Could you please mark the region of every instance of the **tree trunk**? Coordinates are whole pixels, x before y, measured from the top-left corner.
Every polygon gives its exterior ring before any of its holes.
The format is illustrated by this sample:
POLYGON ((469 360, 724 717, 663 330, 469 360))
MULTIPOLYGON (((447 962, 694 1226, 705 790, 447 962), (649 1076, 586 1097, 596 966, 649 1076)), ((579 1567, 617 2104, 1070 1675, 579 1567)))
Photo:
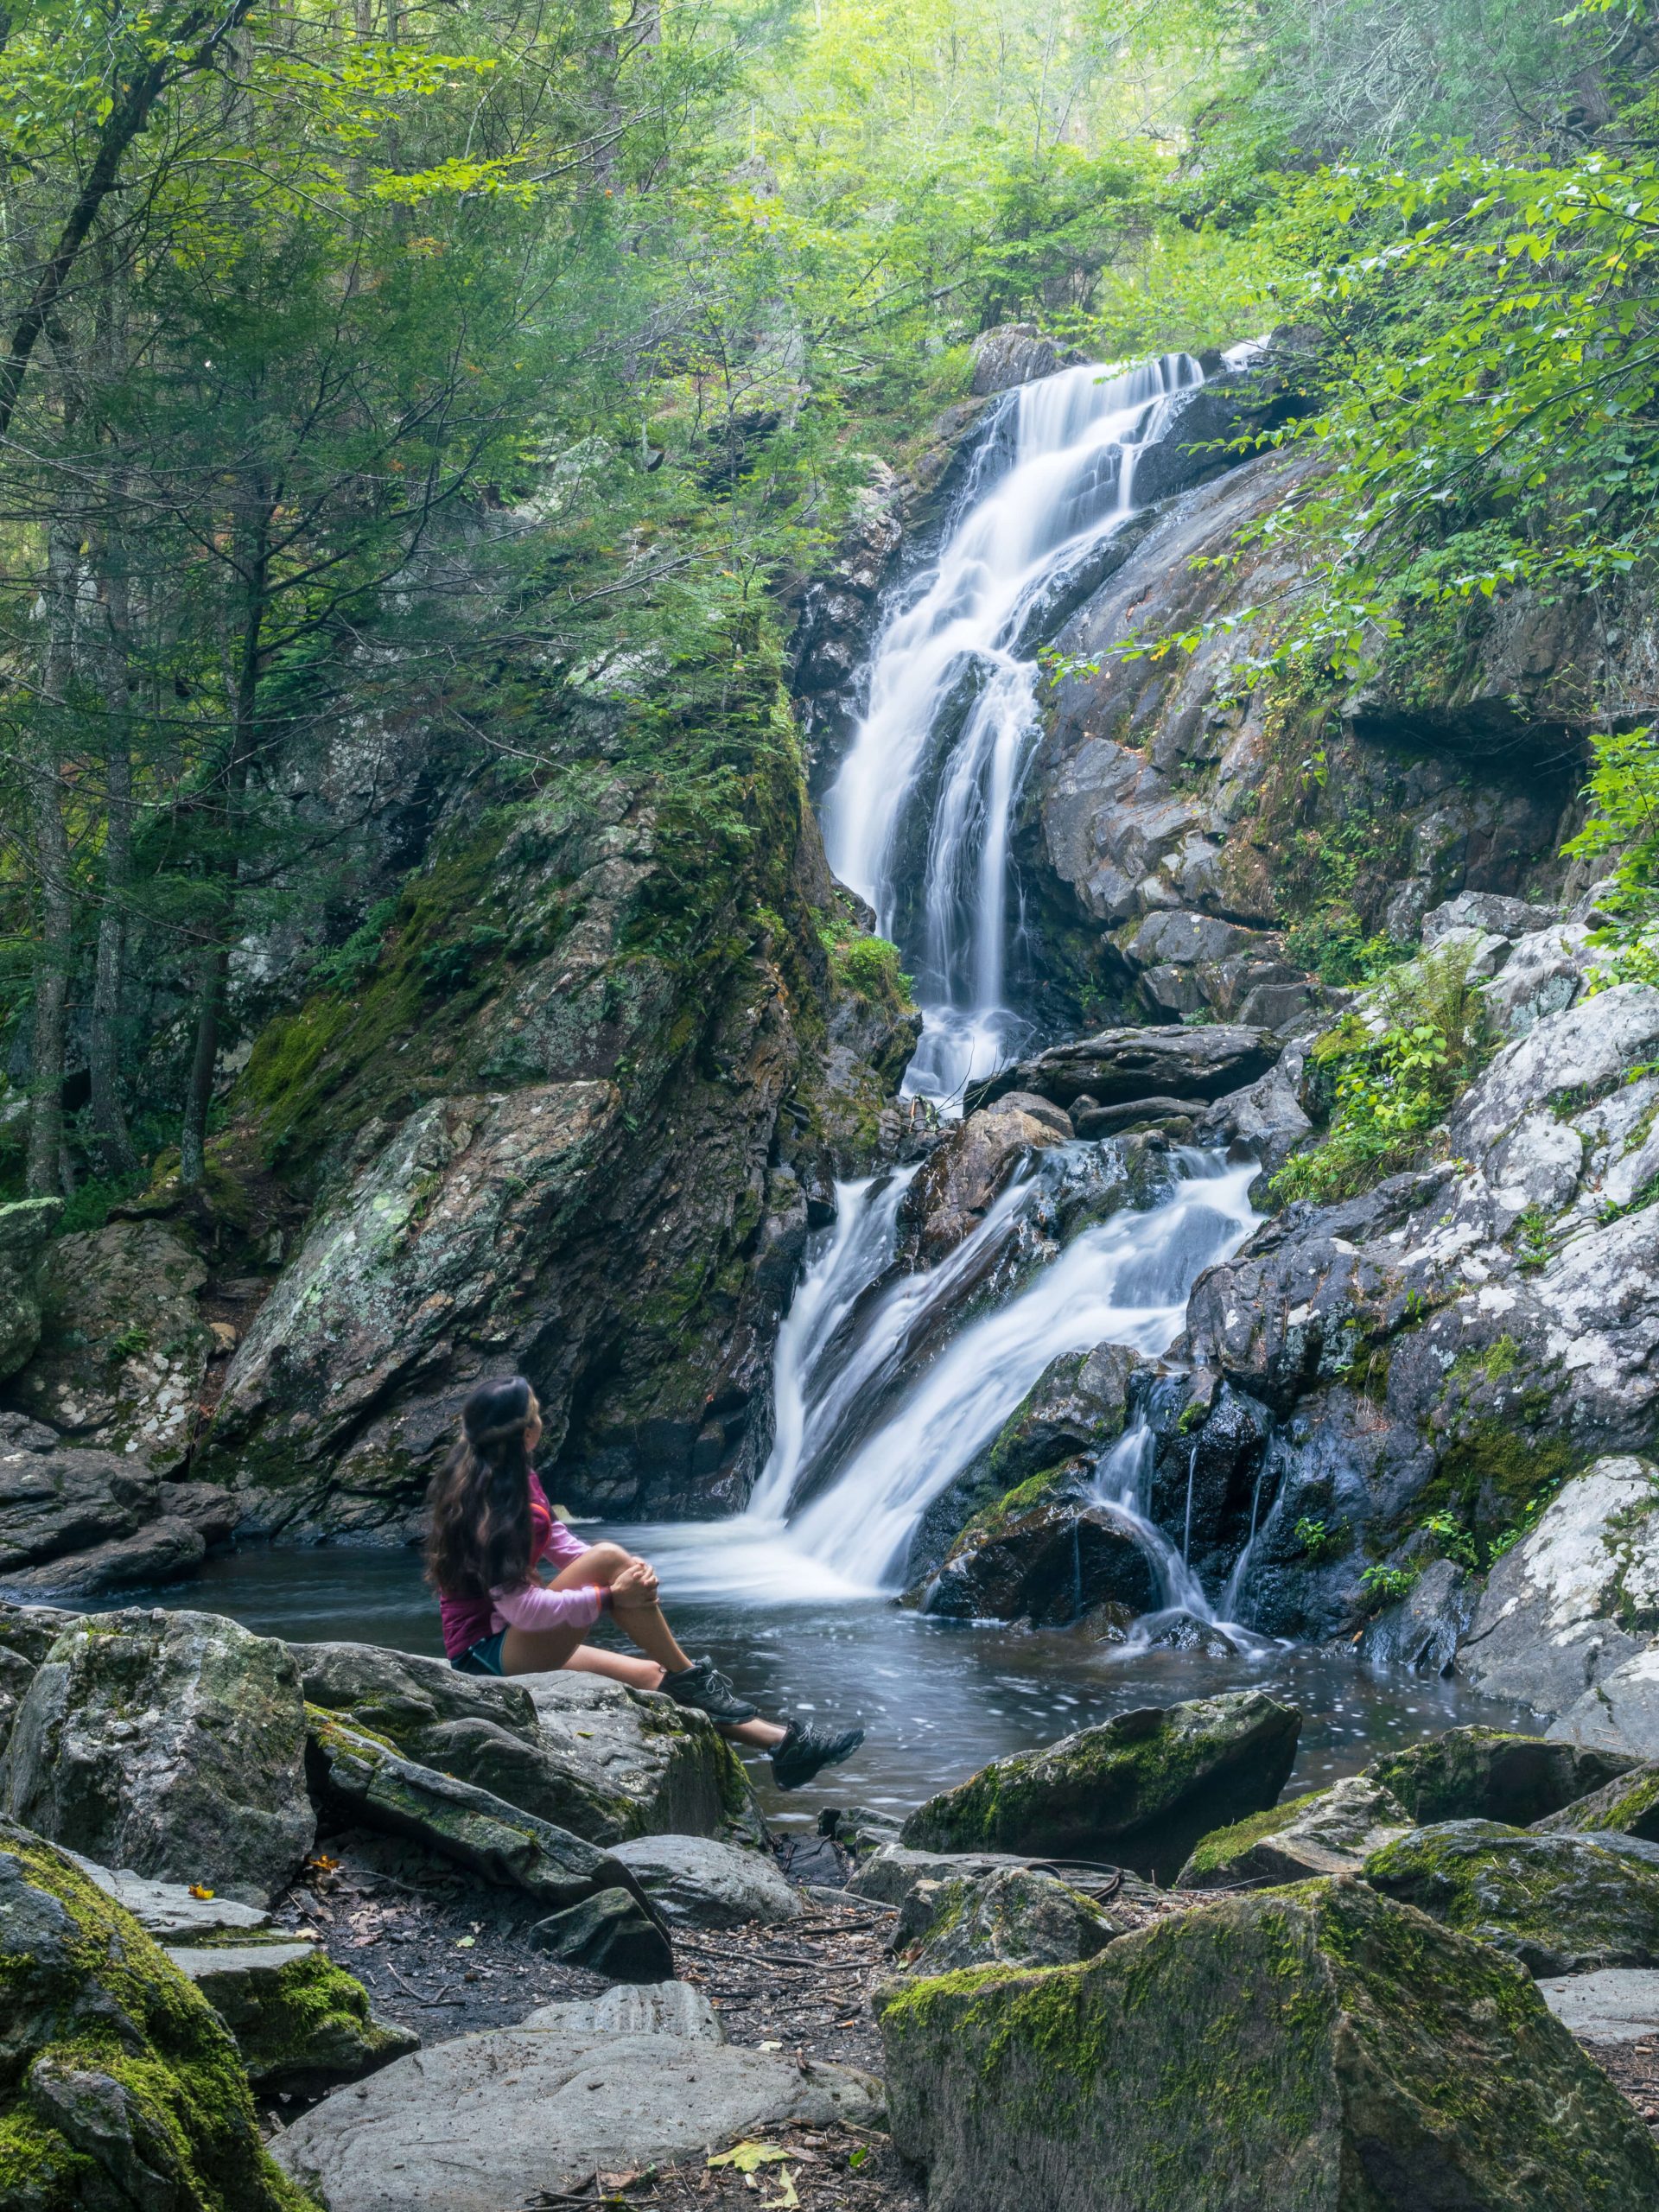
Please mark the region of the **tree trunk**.
POLYGON ((131 1172, 137 1163, 122 1107, 118 1073, 121 1006, 124 991, 132 819, 132 766, 128 709, 128 597, 123 550, 118 542, 105 559, 100 594, 105 620, 102 655, 106 735, 106 823, 104 859, 104 906, 99 925, 89 1043, 91 1124, 100 1171, 111 1178, 131 1172))
POLYGON ((73 925, 69 846, 62 805, 61 743, 66 695, 70 676, 78 546, 66 525, 55 521, 48 532, 48 635, 35 740, 29 771, 40 918, 31 1062, 33 1096, 26 1164, 26 1190, 30 1196, 48 1196, 60 1189, 64 1135, 62 1105, 73 925))

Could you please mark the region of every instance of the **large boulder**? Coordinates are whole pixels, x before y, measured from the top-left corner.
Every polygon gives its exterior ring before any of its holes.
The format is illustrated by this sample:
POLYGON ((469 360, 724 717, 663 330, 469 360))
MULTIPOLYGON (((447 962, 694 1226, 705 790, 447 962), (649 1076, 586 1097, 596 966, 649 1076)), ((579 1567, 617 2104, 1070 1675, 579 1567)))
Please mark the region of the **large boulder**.
POLYGON ((1543 1833, 1618 1833, 1659 1843, 1659 1762, 1649 1762, 1630 1768, 1611 1782, 1535 1824, 1543 1833))
POLYGON ((1068 359, 1055 340, 1043 333, 1036 323, 1021 323, 1001 325, 981 334, 973 340, 970 390, 975 397, 994 395, 1056 372, 1068 359))
POLYGON ((353 1643, 294 1645, 308 1700, 393 1744, 416 1761, 486 1790, 513 1806, 602 1846, 641 1834, 678 1833, 759 1838, 760 1822, 747 1770, 710 1722, 658 1694, 639 1693, 600 1677, 562 1673, 502 1681, 461 1675, 442 1661, 353 1643))
POLYGON ((0 1582, 11 1588, 41 1566, 130 1536, 162 1511, 161 1484, 143 1458, 61 1446, 53 1430, 12 1414, 0 1426, 0 1582))
POLYGON ((966 1116, 931 1154, 906 1194, 903 1213, 914 1241, 915 1255, 923 1265, 932 1266, 963 1242, 981 1223, 1020 1165, 1033 1153, 1067 1141, 1073 1133, 1068 1117, 1046 1099, 1015 1093, 966 1116))
POLYGON ((237 2044, 214 2011, 132 1918, 51 1845, 10 1822, 0 1824, 0 1977, 5 1997, 5 2065, 0 2099, 0 2199, 20 2212, 305 2212, 309 2202, 265 2156, 237 2044))
POLYGON ((1186 1101, 1213 1101, 1265 1075, 1279 1056, 1281 1044, 1268 1031, 1249 1027, 1214 1024, 1111 1029, 1052 1048, 999 1079, 999 1089, 1030 1091, 1066 1108, 1084 1096, 1103 1108, 1161 1096, 1186 1101))
POLYGON ((1178 1886, 1198 1889, 1243 1888, 1279 1885, 1342 1872, 1358 1872, 1370 1855, 1387 1842, 1410 1831, 1411 1817, 1389 1791, 1364 1777, 1350 1777, 1319 1791, 1284 1802, 1204 1837, 1179 1871, 1178 1886))
POLYGON ((1599 1789, 1636 1764, 1629 1756, 1479 1726, 1451 1729, 1378 1757, 1365 1770, 1366 1779, 1390 1793, 1416 1826, 1474 1818, 1522 1827, 1539 1821, 1599 1789))
POLYGON ((48 1196, 0 1205, 0 1382, 12 1376, 27 1363, 39 1342, 42 1319, 39 1284, 40 1263, 62 1208, 60 1198, 48 1196))
POLYGON ((855 2071, 782 2053, 726 2046, 707 1999, 674 1986, 610 1992, 599 1999, 543 2006, 519 2026, 459 2037, 415 2054, 305 2113, 277 2139, 274 2152, 289 2173, 315 2190, 331 2212, 495 2212, 528 2202, 561 2202, 585 2187, 594 2172, 632 2172, 702 2154, 715 2145, 799 2123, 879 2125, 884 2112, 880 2084, 855 2071))
POLYGON ((130 1610, 77 1621, 53 1644, 24 1698, 4 1757, 5 1814, 105 1865, 204 1886, 261 1904, 285 1887, 314 1841, 316 1824, 304 1783, 305 1718, 297 1670, 286 1647, 214 1615, 130 1610))
POLYGON ((1554 1719, 1646 1645, 1659 1621, 1659 1470, 1646 1459, 1605 1456, 1551 1502, 1534 1530, 1497 1560, 1459 1652, 1458 1670, 1486 1694, 1510 1697, 1554 1719))
POLYGON ((1446 1677, 1454 1670, 1459 1642, 1472 1624, 1480 1592, 1478 1579, 1451 1560, 1440 1559, 1429 1561, 1404 1598, 1382 1610, 1367 1622, 1359 1637, 1356 1655, 1368 1665, 1396 1666, 1446 1677))
POLYGON ((1429 1914, 1441 1923, 1510 1954, 1534 1975, 1557 1975, 1614 1967, 1659 1967, 1659 1847, 1618 1837, 1528 1834, 1495 1821, 1452 1821, 1415 1830, 1387 1844, 1364 1863, 1363 1876, 1373 1888, 1429 1914))
POLYGON ((1646 1647, 1597 1680, 1595 1686, 1561 1713, 1550 1727, 1548 1735, 1580 1745, 1605 1748, 1647 1761, 1659 1759, 1659 1637, 1655 1637, 1646 1647))
POLYGON ((945 1852, 1012 1851, 1057 1856, 1112 1858, 1161 1878, 1174 1872, 1202 1834, 1274 1803, 1294 1764, 1301 1715, 1257 1690, 1129 1713, 1035 1751, 998 1760, 954 1789, 930 1799, 907 1819, 901 1836, 906 1846, 945 1852))
POLYGON ((222 1938, 244 1939, 270 1929, 272 1917, 270 1910, 222 1897, 201 1884, 188 1885, 155 1880, 128 1871, 106 1867, 67 1848, 64 1853, 101 1890, 128 1911, 149 1934, 164 1945, 207 1945, 222 1938))
POLYGON ((612 1855, 632 1872, 663 1919, 670 1924, 702 1929, 726 1929, 747 1924, 777 1925, 799 1917, 806 1909, 798 1892, 785 1879, 771 1855, 697 1836, 666 1835, 636 1839, 617 1845, 612 1855))
POLYGON ((1065 1625, 1101 1605, 1121 1608, 1125 1618, 1151 1611, 1160 1603, 1158 1574, 1135 1522, 1117 1507, 1093 1500, 1081 1488, 1092 1469, 1077 1462, 1075 1478, 1036 1476, 969 1522, 921 1595, 922 1611, 952 1619, 1029 1620, 1035 1625, 1065 1625))
POLYGON ((1009 2205, 1040 2203, 1050 2212, 1234 2212, 1254 2206, 1295 2212, 1421 2212, 1428 2205, 1484 2212, 1644 2212, 1659 2190, 1659 2152, 1631 2108, 1504 1958, 1346 1878, 1208 1904, 1116 1941, 1088 1963, 1034 1974, 995 1968, 908 1984, 878 1999, 896 2148, 927 2169, 929 2212, 1005 2212, 1009 2205))
POLYGON ((1015 1866, 979 1878, 918 1882, 905 1901, 889 1944, 906 1973, 925 1977, 991 1964, 1034 1967, 1071 1964, 1094 1956, 1122 1930, 1107 1909, 1050 1873, 1015 1866))
POLYGON ((168 1948, 168 1958, 201 1993, 235 2037, 250 2082, 264 2095, 319 2096, 340 2083, 358 2080, 421 2046, 417 2034, 374 2018, 364 1986, 311 1942, 247 1942, 168 1948))
POLYGON ((636 1878, 594 1845, 472 1785, 404 1758, 385 1743, 312 1707, 307 1748, 312 1789, 335 1818, 414 1840, 486 1881, 520 1890, 540 1904, 562 1910, 611 1887, 641 1894, 636 1878))
POLYGON ((184 1459, 200 1417, 198 1399, 214 1339, 197 1300, 208 1271, 200 1255, 171 1229, 153 1219, 112 1221, 101 1230, 61 1236, 51 1246, 41 1273, 42 1325, 40 1345, 12 1387, 22 1406, 79 1444, 141 1453, 157 1472, 167 1472, 184 1459))

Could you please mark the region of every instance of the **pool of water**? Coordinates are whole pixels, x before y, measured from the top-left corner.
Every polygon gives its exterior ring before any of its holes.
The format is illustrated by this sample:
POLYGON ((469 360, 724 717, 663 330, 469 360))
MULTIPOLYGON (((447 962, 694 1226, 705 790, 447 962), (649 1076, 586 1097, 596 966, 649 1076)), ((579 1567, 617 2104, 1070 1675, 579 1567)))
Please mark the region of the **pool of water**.
MULTIPOLYGON (((1305 1718, 1292 1789, 1311 1789, 1357 1770, 1380 1750, 1469 1721, 1537 1729, 1522 1708, 1478 1695, 1463 1683, 1370 1668, 1312 1647, 1271 1647, 1246 1659, 1099 1646, 1063 1631, 1034 1633, 928 1620, 879 1597, 812 1598, 806 1601, 742 1586, 721 1593, 708 1567, 720 1554, 720 1531, 696 1524, 616 1533, 658 1564, 671 1620, 691 1652, 709 1651, 764 1712, 866 1726, 868 1741, 852 1760, 795 1794, 778 1793, 763 1759, 750 1761, 760 1802, 780 1825, 813 1824, 822 1807, 861 1803, 901 1813, 998 1756, 1040 1745, 1129 1709, 1255 1685, 1300 1707, 1305 1718)), ((300 1641, 352 1639, 423 1654, 442 1654, 436 1610, 413 1552, 329 1547, 251 1548, 207 1561, 194 1581, 111 1599, 219 1611, 256 1630, 300 1641)))

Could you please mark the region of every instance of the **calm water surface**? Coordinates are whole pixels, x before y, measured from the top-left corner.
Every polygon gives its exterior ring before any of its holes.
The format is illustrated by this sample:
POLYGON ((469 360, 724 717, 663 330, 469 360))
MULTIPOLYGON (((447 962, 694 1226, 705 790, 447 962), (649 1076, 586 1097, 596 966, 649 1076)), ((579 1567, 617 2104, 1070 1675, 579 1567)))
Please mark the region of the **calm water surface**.
MULTIPOLYGON (((751 1761, 758 1792, 769 1814, 783 1825, 813 1824, 821 1807, 861 1803, 901 1812, 998 1756, 1042 1744, 1131 1708, 1257 1685, 1303 1710, 1304 1724, 1291 1790, 1311 1789, 1359 1769, 1380 1749, 1468 1722, 1539 1728, 1520 1707, 1477 1695, 1462 1683, 1370 1669, 1308 1647, 1274 1649, 1248 1661, 1091 1645, 1064 1632, 1029 1633, 928 1620, 879 1599, 769 1605, 751 1596, 698 1594, 676 1604, 671 1546, 654 1542, 671 1619, 691 1652, 709 1651, 763 1711, 867 1727, 867 1743, 852 1761, 787 1796, 774 1790, 764 1760, 751 1761)), ((196 1580, 149 1592, 122 1592, 121 1604, 153 1603, 221 1612, 257 1631, 297 1640, 364 1640, 415 1653, 441 1655, 437 1613, 414 1552, 327 1547, 250 1549, 207 1561, 196 1580)), ((623 1529, 620 1538, 646 1548, 642 1531, 623 1529)))

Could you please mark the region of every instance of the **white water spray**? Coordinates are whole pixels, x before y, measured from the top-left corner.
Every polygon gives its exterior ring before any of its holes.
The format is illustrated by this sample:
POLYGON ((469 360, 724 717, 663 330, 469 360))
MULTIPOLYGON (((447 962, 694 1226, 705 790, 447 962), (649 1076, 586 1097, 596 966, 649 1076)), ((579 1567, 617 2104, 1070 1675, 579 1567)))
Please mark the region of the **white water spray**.
POLYGON ((1135 458, 1166 432, 1182 394, 1204 382, 1192 356, 1173 355, 1122 372, 1091 365, 1066 371, 1007 395, 936 569, 889 620, 874 650, 868 710, 823 810, 826 849, 836 873, 874 905, 882 932, 899 936, 916 975, 925 1033, 905 1085, 908 1093, 950 1099, 1012 1056, 1023 1026, 1006 1001, 1010 836, 1021 782, 1038 728, 1033 641, 1026 634, 1034 613, 1132 515, 1135 458), (919 807, 930 807, 919 933, 902 929, 898 918, 909 844, 905 831, 919 807))

